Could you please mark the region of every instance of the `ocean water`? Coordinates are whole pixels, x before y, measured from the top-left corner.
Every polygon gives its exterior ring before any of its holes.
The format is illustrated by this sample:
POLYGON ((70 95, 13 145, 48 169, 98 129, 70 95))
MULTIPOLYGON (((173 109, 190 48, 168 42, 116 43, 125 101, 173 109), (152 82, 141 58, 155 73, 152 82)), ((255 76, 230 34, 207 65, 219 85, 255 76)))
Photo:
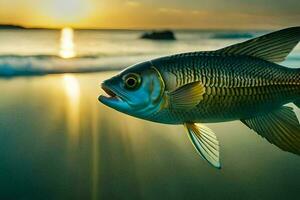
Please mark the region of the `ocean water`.
MULTIPOLYGON (((224 38, 224 34, 238 35, 230 32, 222 33, 222 37, 217 37, 214 31, 175 31, 178 41, 160 42, 137 39, 142 31, 106 31, 68 30, 64 31, 50 30, 0 30, 0 173, 0 199, 176 199, 298 199, 300 188, 300 158, 293 154, 282 151, 262 138, 238 121, 213 124, 207 124, 216 133, 221 145, 220 152, 223 169, 219 170, 213 168, 198 156, 188 138, 183 127, 159 124, 145 121, 121 114, 99 103, 97 98, 101 92, 99 84, 125 67, 136 62, 174 53, 201 50, 214 50, 246 39, 229 35, 224 38)), ((290 67, 300 67, 300 50, 299 45, 283 64, 290 67)), ((263 32, 247 32, 255 37, 263 32)))
MULTIPOLYGON (((204 50, 214 50, 235 43, 244 41, 246 39, 240 37, 258 36, 265 32, 250 32, 246 33, 237 31, 233 32, 225 31, 221 32, 209 31, 176 31, 177 41, 167 41, 163 42, 144 40, 138 39, 143 31, 106 31, 84 30, 73 30, 65 29, 61 30, 0 30, 0 77, 8 77, 21 75, 42 75, 46 74, 74 72, 80 73, 91 72, 115 70, 122 69, 134 63, 165 55, 184 52, 204 50)), ((289 57, 289 61, 292 62, 292 66, 300 60, 300 47, 297 47, 289 57)))

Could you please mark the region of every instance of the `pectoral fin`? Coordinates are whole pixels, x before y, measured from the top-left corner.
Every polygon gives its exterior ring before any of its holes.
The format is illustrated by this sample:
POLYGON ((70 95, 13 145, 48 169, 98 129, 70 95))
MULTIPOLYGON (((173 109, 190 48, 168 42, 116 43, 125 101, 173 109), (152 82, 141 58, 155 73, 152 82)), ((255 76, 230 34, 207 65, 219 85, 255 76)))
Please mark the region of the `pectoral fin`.
POLYGON ((171 108, 180 109, 190 109, 196 106, 203 99, 203 95, 205 92, 205 87, 200 83, 202 82, 194 82, 182 86, 168 94, 169 104, 171 108))
POLYGON ((188 132, 189 137, 195 148, 200 155, 212 165, 217 168, 221 168, 219 156, 219 143, 216 136, 213 131, 203 125, 191 123, 186 123, 184 124, 188 132))
POLYGON ((300 155, 300 125, 298 120, 292 108, 284 106, 277 110, 267 114, 248 119, 241 120, 243 123, 263 137, 265 138, 271 143, 275 145, 281 149, 295 154, 300 155))

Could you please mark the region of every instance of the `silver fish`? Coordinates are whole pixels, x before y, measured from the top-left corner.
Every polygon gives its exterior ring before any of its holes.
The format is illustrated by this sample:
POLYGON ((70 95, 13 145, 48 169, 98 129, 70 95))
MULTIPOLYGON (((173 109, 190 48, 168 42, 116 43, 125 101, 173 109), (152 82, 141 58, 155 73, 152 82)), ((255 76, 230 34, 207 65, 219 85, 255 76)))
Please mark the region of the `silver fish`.
POLYGON ((126 114, 150 121, 168 124, 184 124, 191 141, 199 154, 212 165, 217 168, 221 168, 219 152, 219 142, 214 132, 201 123, 220 122, 238 120, 273 144, 285 151, 300 155, 300 127, 299 122, 292 108, 284 105, 291 102, 300 107, 300 69, 293 69, 282 66, 276 63, 282 62, 297 44, 300 39, 300 27, 292 27, 275 32, 224 48, 214 51, 193 52, 167 56, 134 65, 124 70, 115 76, 103 82, 102 87, 109 96, 99 96, 99 101, 108 106, 126 114))

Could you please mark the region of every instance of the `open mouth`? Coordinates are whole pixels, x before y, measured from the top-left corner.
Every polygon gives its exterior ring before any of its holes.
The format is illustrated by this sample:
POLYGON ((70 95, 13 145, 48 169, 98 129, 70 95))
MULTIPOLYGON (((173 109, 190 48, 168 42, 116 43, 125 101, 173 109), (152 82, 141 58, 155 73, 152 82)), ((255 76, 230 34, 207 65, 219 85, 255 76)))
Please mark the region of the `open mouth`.
POLYGON ((114 92, 114 91, 107 87, 103 84, 101 84, 101 88, 103 89, 106 94, 107 95, 102 95, 98 98, 104 98, 112 100, 121 100, 123 99, 114 92))
POLYGON ((104 91, 105 91, 108 96, 109 94, 109 97, 113 98, 117 96, 113 91, 106 87, 102 85, 103 86, 101 86, 104 91))
POLYGON ((122 91, 120 91, 120 95, 118 89, 116 89, 113 87, 109 87, 104 83, 102 83, 101 86, 102 90, 106 93, 98 97, 99 102, 100 102, 105 105, 112 108, 122 112, 124 112, 130 109, 130 105, 127 102, 125 98, 123 98, 122 93, 122 91))

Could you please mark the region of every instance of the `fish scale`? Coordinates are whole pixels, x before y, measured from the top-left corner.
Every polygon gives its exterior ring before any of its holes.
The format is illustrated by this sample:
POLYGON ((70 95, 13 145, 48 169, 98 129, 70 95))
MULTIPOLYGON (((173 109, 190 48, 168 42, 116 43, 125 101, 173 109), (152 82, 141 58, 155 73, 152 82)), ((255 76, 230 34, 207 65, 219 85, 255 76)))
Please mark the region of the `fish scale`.
MULTIPOLYGON (((294 70, 282 67, 276 64, 261 60, 257 59, 250 58, 245 56, 240 56, 237 58, 235 56, 223 58, 218 55, 206 57, 207 54, 198 55, 196 66, 194 65, 168 65, 168 59, 172 60, 172 62, 177 62, 170 56, 166 61, 162 60, 160 62, 162 63, 157 64, 159 70, 163 71, 172 72, 177 78, 177 85, 182 85, 191 82, 200 80, 204 78, 208 79, 207 83, 212 86, 220 84, 223 84, 224 78, 223 78, 222 82, 218 81, 216 77, 224 77, 227 83, 226 87, 253 86, 271 85, 274 81, 278 84, 300 84, 297 82, 290 81, 299 79, 299 75, 294 73, 294 70), (190 70, 197 74, 197 76, 190 76, 187 80, 188 73, 186 73, 190 70), (200 78, 199 75, 203 75, 200 78)), ((183 60, 176 63, 184 63, 185 58, 189 59, 189 53, 186 57, 178 57, 183 60)))
MULTIPOLYGON (((158 61, 153 61, 154 66, 163 74, 170 73, 174 74, 176 78, 176 88, 189 83, 199 81, 205 86, 205 93, 201 102, 193 109, 187 111, 169 110, 169 115, 173 118, 179 120, 210 122, 215 120, 219 120, 220 116, 227 115, 227 120, 238 119, 247 114, 258 112, 264 107, 275 107, 280 104, 290 101, 300 89, 300 82, 295 82, 299 79, 299 75, 295 74, 295 70, 282 67, 280 65, 259 59, 255 59, 248 56, 236 56, 220 55, 213 52, 204 52, 202 53, 189 53, 172 56, 167 57, 158 61), (251 104, 251 109, 243 108, 246 106, 250 107, 251 104), (273 102, 268 105, 264 102, 273 102)), ((174 86, 166 86, 170 88, 174 88, 174 86)))
MULTIPOLYGON (((187 120, 191 121, 212 122, 211 120, 218 120, 220 116, 222 117, 226 116, 228 120, 238 119, 245 115, 249 116, 249 114, 256 110, 256 111, 263 110, 262 108, 269 105, 264 104, 264 102, 269 101, 274 101, 279 102, 275 105, 284 101, 290 101, 285 97, 293 97, 296 91, 300 91, 298 86, 291 87, 279 86, 275 86, 271 89, 267 87, 255 87, 227 88, 223 88, 225 91, 225 93, 215 93, 213 92, 205 94, 203 99, 200 103, 196 108, 189 111, 184 111, 170 110, 170 115, 174 115, 174 118, 180 117, 181 120, 188 118, 187 120), (249 93, 243 91, 249 91, 249 93)), ((207 90, 211 90, 216 89, 208 87, 207 90)))

